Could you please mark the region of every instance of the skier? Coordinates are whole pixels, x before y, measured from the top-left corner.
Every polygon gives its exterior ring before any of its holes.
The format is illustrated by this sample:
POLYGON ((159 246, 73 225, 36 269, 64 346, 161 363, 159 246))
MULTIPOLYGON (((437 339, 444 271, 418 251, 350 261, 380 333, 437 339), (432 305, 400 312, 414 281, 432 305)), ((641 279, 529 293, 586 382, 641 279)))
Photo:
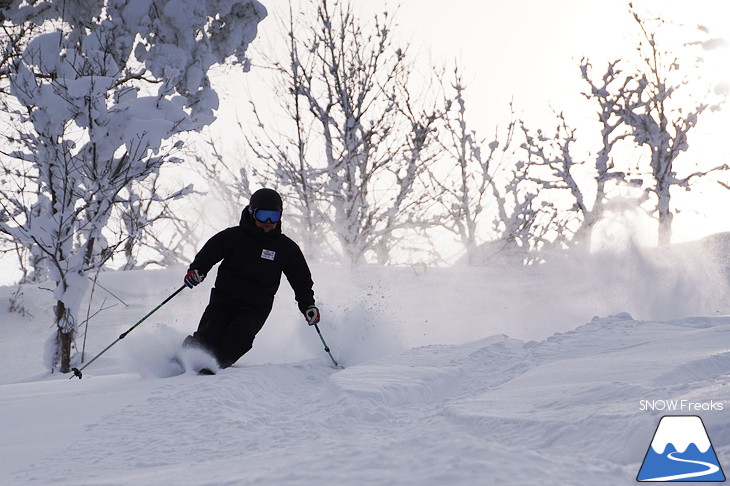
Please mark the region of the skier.
MULTIPOLYGON (((249 204, 243 209, 239 225, 223 230, 208 240, 190 265, 183 282, 190 288, 200 284, 214 265, 222 261, 208 304, 200 320, 197 331, 185 339, 183 346, 203 349, 213 355, 221 368, 230 367, 251 348, 255 337, 264 324, 272 308, 275 294, 279 286, 282 273, 286 276, 294 292, 298 307, 311 327, 320 321, 320 312, 315 304, 311 274, 306 261, 298 245, 281 232, 282 199, 276 191, 264 188, 258 190, 251 196, 249 204)), ((213 373, 204 368, 201 373, 213 373)))

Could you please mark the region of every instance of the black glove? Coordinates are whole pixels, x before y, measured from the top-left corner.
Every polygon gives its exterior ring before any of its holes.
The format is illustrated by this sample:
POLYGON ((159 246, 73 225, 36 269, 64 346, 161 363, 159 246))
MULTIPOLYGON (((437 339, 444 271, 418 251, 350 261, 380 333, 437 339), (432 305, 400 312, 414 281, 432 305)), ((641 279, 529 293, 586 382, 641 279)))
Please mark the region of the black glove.
POLYGON ((189 269, 184 278, 184 283, 190 288, 192 288, 200 283, 205 279, 205 275, 201 273, 195 269, 189 269))
POLYGON ((307 321, 310 326, 317 324, 320 320, 320 310, 314 305, 310 305, 303 313, 307 321))

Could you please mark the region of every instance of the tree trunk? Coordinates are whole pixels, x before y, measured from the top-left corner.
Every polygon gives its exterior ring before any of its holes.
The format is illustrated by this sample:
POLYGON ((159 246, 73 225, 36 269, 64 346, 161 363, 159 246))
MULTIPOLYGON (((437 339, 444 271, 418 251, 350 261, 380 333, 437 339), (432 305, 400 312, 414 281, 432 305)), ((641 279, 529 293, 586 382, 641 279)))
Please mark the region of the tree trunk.
POLYGON ((672 224, 673 214, 668 209, 664 211, 660 210, 659 215, 658 243, 659 246, 667 246, 671 243, 672 233, 672 224))
POLYGON ((73 342, 73 329, 67 331, 65 329, 67 321, 67 311, 65 305, 62 301, 57 301, 56 310, 57 338, 57 342, 58 350, 57 355, 60 361, 60 373, 69 373, 71 370, 71 350, 73 342))
POLYGON ((659 228, 658 226, 658 246, 667 246, 671 243, 672 233, 672 226, 673 214, 670 208, 670 197, 668 184, 666 189, 663 184, 658 186, 658 202, 657 207, 659 228))
POLYGON ((71 370, 71 349, 73 341, 73 332, 65 332, 59 328, 58 331, 58 336, 60 356, 60 373, 69 373, 71 370))

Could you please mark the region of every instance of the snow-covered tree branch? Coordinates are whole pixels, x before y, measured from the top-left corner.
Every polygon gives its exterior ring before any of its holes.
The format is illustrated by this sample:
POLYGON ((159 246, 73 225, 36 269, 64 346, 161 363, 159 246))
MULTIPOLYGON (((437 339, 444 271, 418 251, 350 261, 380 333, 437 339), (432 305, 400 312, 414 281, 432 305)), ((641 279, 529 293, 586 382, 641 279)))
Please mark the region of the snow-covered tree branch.
POLYGON ((559 191, 563 199, 570 202, 566 214, 572 225, 564 230, 571 232, 568 238, 572 244, 583 245, 587 250, 591 248, 594 227, 603 217, 610 187, 626 183, 626 173, 616 169, 612 154, 614 148, 629 136, 617 113, 620 109, 623 92, 627 81, 617 66, 617 62, 610 63, 599 81, 593 79, 591 62, 584 58, 580 66, 582 77, 590 88, 583 94, 589 101, 598 105, 596 111, 600 129, 598 148, 582 156, 576 154, 577 130, 569 125, 563 113, 557 113, 557 125, 553 134, 546 134, 541 130, 531 132, 523 121, 522 127, 525 137, 524 149, 527 153, 532 174, 531 179, 542 188, 559 191), (576 173, 585 168, 586 174, 576 173))

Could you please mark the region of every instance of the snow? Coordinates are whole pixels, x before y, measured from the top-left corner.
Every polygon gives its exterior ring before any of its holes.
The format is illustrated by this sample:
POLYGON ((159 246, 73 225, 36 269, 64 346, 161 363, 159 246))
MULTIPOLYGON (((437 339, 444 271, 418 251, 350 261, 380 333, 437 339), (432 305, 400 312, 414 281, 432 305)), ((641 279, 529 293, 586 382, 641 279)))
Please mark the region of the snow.
MULTIPOLYGON (((632 265, 602 258, 597 263, 528 270, 503 267, 434 269, 362 267, 347 270, 327 265, 313 265, 316 295, 323 311, 322 334, 344 369, 333 368, 314 330, 298 315, 290 289, 283 282, 272 315, 250 352, 233 367, 212 376, 198 376, 191 371, 178 375, 169 360, 183 338, 195 329, 214 278, 177 296, 86 369, 82 380, 45 372, 40 358, 51 320, 49 291, 26 286, 22 305, 33 317, 0 311, 0 463, 0 484, 113 485, 308 485, 331 484, 366 485, 580 484, 601 485, 633 484, 662 415, 701 415, 721 464, 730 463, 730 431, 727 378, 730 367, 730 325, 723 272, 707 273, 709 259, 671 260, 670 266, 634 256, 632 265), (650 409, 644 404, 676 400, 678 410, 650 409), (628 273, 625 279, 615 279, 620 267, 628 273), (704 285, 688 294, 692 282, 704 285)), ((89 321, 86 362, 180 286, 184 268, 102 273, 98 280, 122 301, 97 287, 89 310, 105 309, 89 321)), ((207 356, 184 355, 188 367, 203 365, 207 356)), ((0 286, 0 303, 16 289, 0 286)))
POLYGON ((695 444, 698 448, 700 452, 705 453, 712 446, 699 417, 692 417, 669 416, 663 419, 658 427, 654 438, 651 444, 652 449, 659 454, 663 454, 668 444, 673 444, 676 450, 681 453, 687 450, 690 444, 695 444))

